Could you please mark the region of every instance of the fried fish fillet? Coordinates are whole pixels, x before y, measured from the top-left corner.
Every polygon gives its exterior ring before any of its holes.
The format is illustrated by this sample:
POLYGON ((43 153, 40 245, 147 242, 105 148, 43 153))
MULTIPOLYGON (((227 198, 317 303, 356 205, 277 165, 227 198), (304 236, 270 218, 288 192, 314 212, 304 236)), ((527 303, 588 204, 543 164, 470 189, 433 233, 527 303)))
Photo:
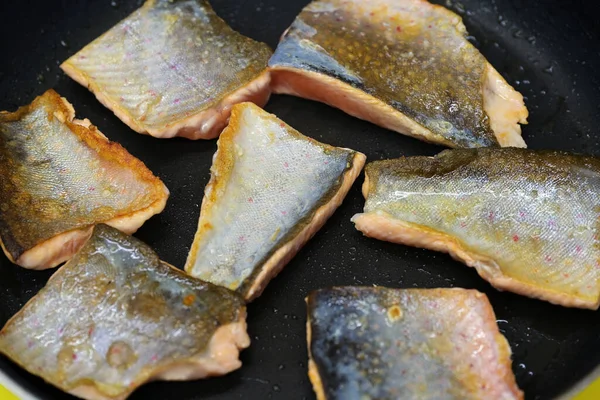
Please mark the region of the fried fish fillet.
POLYGON ((234 106, 230 123, 220 137, 211 170, 212 174, 203 199, 197 232, 185 268, 193 276, 238 291, 249 301, 261 294, 265 286, 321 227, 341 203, 364 165, 365 155, 354 151, 323 144, 304 136, 274 116, 249 103, 234 106))
POLYGON ((268 59, 272 53, 267 45, 252 40, 231 29, 212 9, 207 0, 148 0, 142 7, 63 63, 60 67, 76 81, 90 89, 102 103, 133 130, 162 138, 181 136, 193 139, 208 139, 217 137, 225 126, 233 104, 249 100, 263 106, 270 96, 269 75, 266 71, 268 59))
POLYGON ((364 212, 353 217, 357 229, 368 236, 383 240, 447 252, 457 259, 476 269, 480 276, 497 288, 544 300, 564 306, 598 309, 600 302, 600 247, 598 222, 600 217, 600 159, 554 151, 530 151, 522 149, 466 149, 445 151, 434 157, 411 157, 371 163, 367 168, 363 193, 367 199, 364 212))
POLYGON ((149 247, 140 241, 106 225, 97 225, 90 239, 72 259, 55 273, 46 286, 15 315, 0 332, 0 351, 25 369, 64 391, 85 399, 124 399, 143 383, 153 380, 187 380, 225 374, 240 367, 239 350, 249 345, 245 319, 246 312, 243 299, 227 289, 191 278, 181 271, 161 261, 149 247))
POLYGON ((74 119, 74 108, 53 90, 48 91, 14 113, 0 112, 0 240, 5 253, 11 261, 26 268, 38 269, 51 268, 69 259, 89 236, 93 225, 102 222, 132 234, 149 218, 164 209, 169 192, 162 182, 139 160, 134 157, 118 144, 110 141, 86 119, 80 120, 74 119))
POLYGON ((467 32, 459 16, 442 7, 423 0, 316 0, 308 5, 284 34, 269 64, 272 75, 272 87, 275 93, 290 94, 326 103, 359 118, 364 119, 389 129, 424 140, 453 147, 483 147, 502 146, 527 147, 521 136, 520 123, 526 123, 528 112, 524 104, 522 95, 513 89, 466 38, 467 32))
POLYGON ((319 400, 406 399, 522 399, 523 395, 517 386, 511 369, 510 348, 504 336, 499 332, 493 310, 485 295, 474 290, 456 289, 390 289, 378 287, 341 287, 315 291, 307 298, 308 308, 307 334, 310 359, 309 364, 309 376, 319 400))

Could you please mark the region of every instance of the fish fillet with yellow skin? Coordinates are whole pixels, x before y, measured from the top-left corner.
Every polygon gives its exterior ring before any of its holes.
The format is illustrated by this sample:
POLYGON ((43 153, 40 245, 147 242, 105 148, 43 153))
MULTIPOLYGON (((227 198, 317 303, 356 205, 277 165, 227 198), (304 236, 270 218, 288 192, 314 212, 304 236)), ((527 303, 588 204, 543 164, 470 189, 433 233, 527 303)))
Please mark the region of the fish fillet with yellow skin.
POLYGON ((597 309, 600 304, 600 235, 598 223, 600 216, 600 162, 598 158, 553 151, 536 151, 512 148, 508 149, 477 149, 447 150, 434 157, 410 157, 371 163, 367 167, 363 193, 366 199, 364 212, 353 217, 356 228, 368 236, 383 240, 446 252, 477 270, 480 276, 497 288, 544 300, 564 306, 597 309))
POLYGON ((181 271, 161 261, 149 247, 140 241, 106 225, 97 225, 90 239, 78 253, 54 274, 45 287, 0 330, 0 351, 26 370, 68 393, 89 400, 123 400, 143 383, 154 380, 189 380, 225 374, 240 367, 239 351, 249 345, 245 319, 246 313, 244 301, 240 296, 226 289, 190 277, 181 271))
POLYGON ((519 123, 526 123, 528 112, 524 104, 522 95, 513 89, 466 38, 467 32, 459 16, 442 7, 423 0, 315 0, 305 7, 288 30, 284 34, 269 64, 274 92, 294 95, 327 103, 359 118, 364 119, 389 129, 424 140, 453 147, 525 147, 519 123))
POLYGON ((511 368, 511 350, 504 336, 499 332, 493 310, 486 296, 474 290, 456 289, 391 289, 379 287, 340 287, 315 291, 307 299, 308 315, 307 330, 309 353, 309 376, 319 400, 408 399, 456 400, 471 399, 493 399, 498 400, 523 399, 523 394, 517 386, 511 368))
POLYGON ((162 182, 139 160, 134 157, 118 144, 110 141, 87 120, 74 119, 74 108, 53 90, 49 90, 30 104, 13 113, 0 111, 0 242, 5 253, 11 261, 26 268, 37 269, 51 268, 69 259, 90 235, 94 223, 106 223, 128 233, 134 233, 146 220, 164 209, 169 192, 162 182))
POLYGON ((266 285, 321 227, 341 203, 364 165, 365 156, 355 151, 323 144, 304 136, 275 117, 249 102, 234 106, 230 123, 219 139, 211 170, 211 179, 206 188, 200 215, 198 229, 185 268, 193 276, 238 291, 249 301, 260 295, 266 285))
POLYGON ((71 77, 91 90, 100 101, 135 131, 161 138, 181 136, 193 139, 210 139, 218 136, 227 123, 232 105, 244 101, 251 101, 263 106, 270 96, 269 75, 266 69, 271 52, 267 45, 252 40, 231 29, 212 9, 207 0, 148 0, 142 7, 64 62, 60 67, 71 77))

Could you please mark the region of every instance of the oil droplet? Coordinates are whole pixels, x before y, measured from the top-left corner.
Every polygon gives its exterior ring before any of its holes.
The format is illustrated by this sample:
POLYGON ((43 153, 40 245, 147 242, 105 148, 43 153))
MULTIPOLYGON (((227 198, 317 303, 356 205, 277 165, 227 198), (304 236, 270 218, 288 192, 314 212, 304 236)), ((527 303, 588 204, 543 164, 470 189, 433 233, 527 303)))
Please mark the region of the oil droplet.
POLYGON ((388 318, 391 322, 396 322, 401 319, 403 314, 401 308, 397 305, 393 305, 395 306, 389 307, 387 312, 388 318))
POLYGON ((112 2, 111 0, 111 6, 115 8, 118 8, 119 5, 117 1, 113 0, 112 2))
POLYGON ((63 47, 67 48, 68 46, 67 42, 63 40, 61 40, 60 43, 63 47))
POLYGON ((525 368, 526 370, 526 365, 522 363, 521 362, 518 366, 519 368, 524 370, 525 368))
POLYGON ((280 364, 278 367, 278 370, 281 370, 285 369, 285 368, 284 364, 280 364))
POLYGON ((272 385, 274 386, 272 387, 275 392, 280 392, 281 389, 279 385, 275 384, 276 385, 272 385))

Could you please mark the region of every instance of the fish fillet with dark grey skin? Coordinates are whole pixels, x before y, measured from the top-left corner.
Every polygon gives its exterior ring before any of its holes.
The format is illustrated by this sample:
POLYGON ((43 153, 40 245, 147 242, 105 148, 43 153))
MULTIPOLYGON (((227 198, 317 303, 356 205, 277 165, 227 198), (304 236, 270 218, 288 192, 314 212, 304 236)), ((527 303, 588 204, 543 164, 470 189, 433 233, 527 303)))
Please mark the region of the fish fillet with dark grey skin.
POLYGON ((140 241, 106 225, 98 225, 84 247, 66 264, 55 273, 46 286, 15 315, 0 332, 0 351, 26 370, 68 393, 89 400, 123 400, 143 383, 154 380, 189 380, 225 374, 240 367, 239 350, 249 346, 245 320, 246 312, 243 298, 229 290, 190 277, 181 271, 161 261, 149 247, 140 241))
POLYGON ((309 376, 319 400, 408 399, 456 400, 469 399, 494 399, 498 400, 523 399, 523 394, 517 386, 511 367, 511 350, 504 336, 499 332, 493 310, 486 296, 478 291, 461 289, 391 289, 379 287, 340 287, 315 291, 307 299, 308 315, 307 330, 309 353, 309 376))
POLYGON ((511 87, 466 38, 467 32, 459 16, 442 7, 423 0, 316 0, 306 6, 288 30, 284 34, 269 64, 274 92, 294 95, 327 103, 357 117, 395 131, 427 141, 454 147, 527 147, 521 136, 520 124, 526 123, 528 112, 523 101, 523 96, 511 87))
POLYGON ((169 193, 166 187, 147 167, 118 144, 110 141, 86 119, 77 121, 73 107, 53 90, 49 90, 30 104, 13 113, 0 111, 0 242, 5 253, 11 261, 26 268, 37 269, 51 268, 69 259, 90 235, 94 224, 105 223, 132 234, 148 219, 164 209, 169 193))
POLYGON ((352 150, 326 145, 304 136, 277 118, 251 103, 245 103, 234 106, 230 123, 219 139, 211 171, 211 179, 206 188, 200 214, 198 229, 184 270, 193 276, 238 291, 249 301, 260 295, 267 284, 321 227, 341 203, 364 165, 365 156, 352 150))
POLYGON ((411 157, 371 163, 367 167, 363 193, 366 199, 364 212, 353 217, 356 228, 368 236, 383 240, 446 252, 470 266, 495 287, 569 307, 598 309, 600 302, 600 235, 598 223, 600 216, 600 158, 553 151, 514 149, 479 149, 447 150, 434 157, 411 157))
POLYGON ((71 77, 91 90, 99 100, 135 131, 161 138, 181 136, 193 139, 210 139, 218 136, 227 123, 232 105, 244 101, 251 101, 261 106, 265 104, 270 96, 269 75, 265 68, 272 52, 267 45, 257 42, 234 31, 215 14, 207 0, 148 0, 142 7, 64 62, 60 67, 71 77))

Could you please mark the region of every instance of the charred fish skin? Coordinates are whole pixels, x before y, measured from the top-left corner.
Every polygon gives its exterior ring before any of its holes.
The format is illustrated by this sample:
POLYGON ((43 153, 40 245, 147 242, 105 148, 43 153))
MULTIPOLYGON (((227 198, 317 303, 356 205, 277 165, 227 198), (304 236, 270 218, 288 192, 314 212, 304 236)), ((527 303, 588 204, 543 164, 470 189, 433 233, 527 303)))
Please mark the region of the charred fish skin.
POLYGON ((104 222, 130 233, 135 232, 148 218, 164 209, 169 192, 163 183, 147 167, 118 144, 110 141, 87 120, 75 120, 73 107, 52 89, 15 112, 0 112, 0 239, 3 249, 10 260, 24 267, 37 269, 52 267, 68 259, 91 233, 90 227, 95 223, 104 222))
POLYGON ((358 117, 411 136, 452 147, 471 147, 526 146, 521 138, 518 122, 526 123, 527 112, 521 95, 514 91, 466 38, 466 30, 459 16, 444 8, 421 0, 377 0, 366 2, 355 0, 315 0, 305 7, 284 35, 269 63, 275 92, 299 95, 328 103, 358 117), (306 86, 324 85, 312 94, 306 86), (511 99, 507 102, 491 102, 498 97, 511 99), (510 113, 495 113, 494 109, 510 109, 510 113), (511 122, 506 124, 503 120, 509 114, 511 122))
POLYGON ((554 151, 533 151, 521 149, 446 150, 435 157, 411 157, 371 163, 366 169, 366 180, 362 190, 367 200, 364 212, 352 218, 357 228, 368 236, 390 241, 448 252, 454 257, 477 269, 478 273, 498 289, 511 291, 564 306, 598 309, 600 301, 600 246, 598 242, 598 231, 600 180, 600 160, 594 157, 554 151))
POLYGON ((364 165, 365 156, 350 149, 339 148, 320 143, 301 134, 274 116, 249 102, 234 106, 229 125, 220 137, 211 169, 211 179, 206 188, 202 204, 197 232, 185 268, 192 276, 238 291, 249 301, 258 296, 267 284, 325 222, 340 204, 364 165))
POLYGON ((268 46, 244 36, 230 28, 212 9, 207 0, 147 0, 142 7, 64 62, 61 67, 68 75, 91 90, 100 101, 135 131, 163 138, 182 136, 192 139, 209 139, 217 137, 226 124, 231 105, 243 101, 254 101, 263 106, 269 98, 269 75, 266 71, 267 63, 272 52, 268 46))
POLYGON ((423 399, 522 399, 523 395, 517 386, 511 369, 510 348, 506 340, 499 332, 493 311, 485 295, 474 290, 456 289, 391 289, 379 287, 338 287, 315 291, 307 297, 308 320, 309 374, 319 400, 388 399, 414 398, 423 399))
POLYGON ((76 256, 55 273, 48 283, 0 332, 0 351, 27 370, 66 392, 88 399, 123 399, 140 385, 151 379, 187 379, 224 373, 241 366, 237 358, 239 348, 248 347, 249 340, 245 331, 245 305, 240 297, 227 289, 194 279, 161 261, 149 247, 138 240, 106 225, 98 225, 90 239, 76 256), (217 335, 233 342, 224 344, 213 341, 217 335), (234 340, 222 334, 231 328, 234 340))

